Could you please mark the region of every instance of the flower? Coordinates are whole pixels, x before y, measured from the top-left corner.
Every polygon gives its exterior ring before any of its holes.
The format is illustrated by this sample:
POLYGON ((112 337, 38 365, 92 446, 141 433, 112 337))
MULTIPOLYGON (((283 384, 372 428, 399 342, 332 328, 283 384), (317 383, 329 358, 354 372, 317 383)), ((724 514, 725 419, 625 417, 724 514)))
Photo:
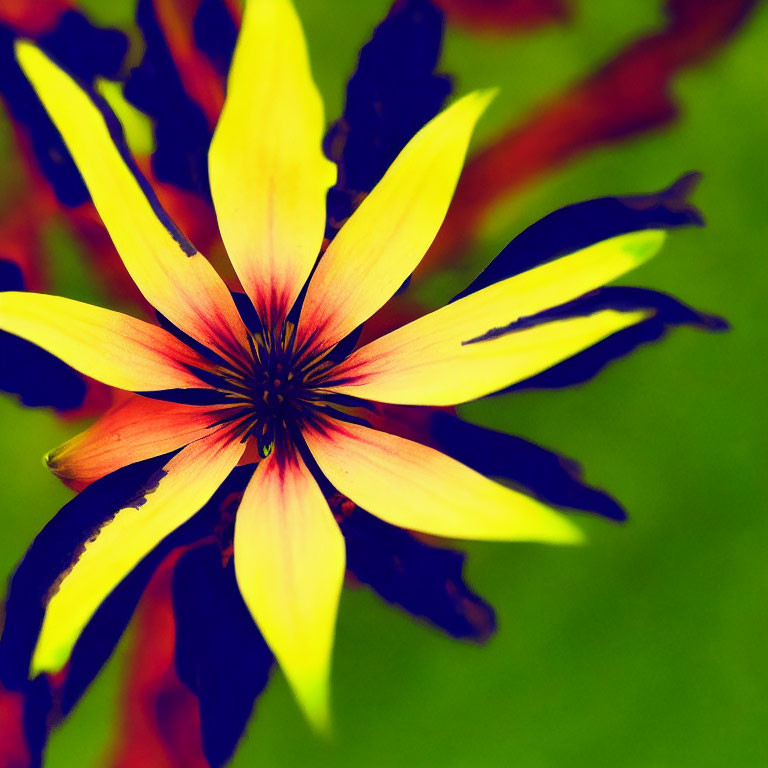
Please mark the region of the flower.
POLYGON ((664 231, 651 229, 622 234, 486 286, 355 350, 356 332, 405 282, 435 238, 456 186, 472 131, 494 93, 477 91, 458 100, 419 131, 324 250, 325 196, 335 177, 335 167, 322 155, 323 108, 310 74, 301 26, 289 0, 251 0, 247 5, 230 75, 227 99, 208 155, 211 187, 221 233, 231 262, 253 306, 238 306, 222 279, 165 215, 122 147, 118 127, 105 117, 89 95, 32 43, 18 42, 17 58, 63 137, 132 279, 162 317, 162 328, 122 314, 54 296, 12 292, 0 294, 0 329, 34 342, 83 373, 115 387, 145 396, 128 399, 95 425, 46 457, 53 472, 79 487, 128 464, 174 452, 137 495, 94 529, 49 590, 29 674, 60 671, 84 628, 104 600, 156 545, 203 507, 239 463, 257 464, 236 514, 233 555, 238 589, 309 719, 320 731, 329 726, 328 677, 337 608, 345 569, 344 540, 326 499, 329 486, 389 524, 448 538, 579 543, 582 533, 569 519, 540 502, 493 481, 431 447, 371 427, 362 416, 367 402, 403 405, 450 406, 488 395, 536 374, 648 316, 646 311, 605 309, 549 318, 540 313, 573 301, 649 259, 663 243, 664 231))

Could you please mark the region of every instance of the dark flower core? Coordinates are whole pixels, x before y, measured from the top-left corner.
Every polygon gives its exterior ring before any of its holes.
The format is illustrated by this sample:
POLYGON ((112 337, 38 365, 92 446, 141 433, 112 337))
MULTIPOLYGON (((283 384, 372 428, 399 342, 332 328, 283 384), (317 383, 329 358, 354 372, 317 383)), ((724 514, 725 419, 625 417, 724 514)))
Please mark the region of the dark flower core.
POLYGON ((248 335, 249 349, 243 351, 238 360, 225 360, 217 356, 215 369, 211 372, 194 369, 194 373, 217 389, 215 403, 234 407, 218 424, 240 421, 236 432, 244 440, 253 437, 257 443, 259 455, 264 458, 272 452, 276 442, 297 437, 301 424, 317 419, 321 411, 333 411, 336 416, 346 416, 332 407, 339 398, 325 391, 328 381, 328 374, 338 361, 329 359, 327 353, 310 353, 295 347, 295 324, 287 322, 277 331, 262 330, 248 335))

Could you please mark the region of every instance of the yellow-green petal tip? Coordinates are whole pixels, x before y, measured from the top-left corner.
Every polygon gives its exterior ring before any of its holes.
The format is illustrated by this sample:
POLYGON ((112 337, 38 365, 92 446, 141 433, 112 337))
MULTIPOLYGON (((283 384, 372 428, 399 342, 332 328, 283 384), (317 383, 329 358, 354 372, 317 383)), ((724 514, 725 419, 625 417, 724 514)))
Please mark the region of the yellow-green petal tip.
POLYGON ((666 231, 661 229, 652 229, 628 233, 619 237, 625 250, 634 257, 638 265, 643 263, 656 255, 661 248, 667 236, 666 231))
POLYGON ((60 671, 67 663, 69 656, 66 644, 53 647, 45 640, 45 625, 39 637, 32 656, 28 675, 29 679, 33 679, 41 674, 47 673, 54 674, 60 671))
POLYGON ((298 680, 289 680, 298 704, 314 733, 321 737, 331 739, 333 730, 330 704, 329 685, 327 680, 320 681, 298 680))

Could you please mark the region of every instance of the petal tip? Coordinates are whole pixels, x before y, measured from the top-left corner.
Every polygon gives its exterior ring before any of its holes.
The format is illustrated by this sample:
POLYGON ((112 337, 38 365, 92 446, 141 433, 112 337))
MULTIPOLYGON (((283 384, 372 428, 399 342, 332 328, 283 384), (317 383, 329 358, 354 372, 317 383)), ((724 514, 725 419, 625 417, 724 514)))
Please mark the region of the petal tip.
POLYGON ((45 468, 54 474, 58 476, 57 469, 56 455, 59 449, 51 449, 42 456, 42 463, 45 468))
POLYGON ((28 675, 30 680, 42 674, 48 673, 54 674, 60 671, 66 664, 69 656, 60 648, 51 647, 45 640, 42 630, 31 659, 28 675))
POLYGON ((14 42, 14 48, 17 61, 28 57, 30 51, 39 51, 32 41, 25 38, 17 38, 14 42))
POLYGON ((327 679, 316 680, 304 679, 300 681, 288 679, 300 708, 314 733, 319 736, 331 740, 333 733, 333 729, 330 702, 329 684, 327 679))
POLYGON ((17 62, 28 79, 32 80, 32 72, 38 71, 41 66, 51 65, 51 62, 47 55, 34 43, 30 40, 23 38, 17 38, 14 43, 14 49, 17 62))
POLYGON ((660 229, 651 229, 631 233, 622 236, 625 240, 625 248, 635 259, 638 265, 647 261, 656 255, 663 245, 667 236, 667 231, 660 229))
POLYGON ((588 539, 584 531, 569 520, 563 520, 564 525, 556 532, 555 538, 552 539, 551 543, 567 546, 581 546, 586 544, 588 539))
POLYGON ((498 86, 493 86, 475 91, 476 97, 482 107, 482 110, 486 109, 496 98, 502 89, 498 86))
POLYGON ((656 313, 651 309, 644 309, 631 312, 622 312, 616 313, 622 316, 624 321, 620 322, 621 328, 625 328, 634 325, 652 317, 656 313))
POLYGON ((500 92, 500 87, 489 87, 475 90, 461 97, 454 103, 453 108, 461 108, 466 109, 469 118, 474 126, 500 92))
POLYGON ((580 546, 587 543, 587 537, 583 529, 574 522, 572 516, 547 506, 539 508, 543 514, 538 517, 535 524, 529 529, 527 537, 516 537, 509 540, 526 540, 548 545, 563 546, 580 546))

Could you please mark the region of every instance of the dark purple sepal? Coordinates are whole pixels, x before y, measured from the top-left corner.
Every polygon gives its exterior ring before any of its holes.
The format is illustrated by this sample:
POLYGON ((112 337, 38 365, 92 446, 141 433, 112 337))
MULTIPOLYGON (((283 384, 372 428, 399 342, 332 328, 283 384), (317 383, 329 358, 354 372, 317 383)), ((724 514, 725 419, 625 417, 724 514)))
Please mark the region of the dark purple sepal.
MULTIPOLYGON (((8 106, 11 116, 27 130, 39 168, 51 185, 59 201, 65 205, 75 207, 89 201, 90 197, 79 172, 67 149, 61 136, 51 121, 34 90, 22 72, 15 58, 14 43, 17 35, 10 29, 0 24, 0 94, 8 106)), ((96 77, 116 77, 128 48, 128 38, 120 30, 95 28, 79 11, 67 11, 62 15, 56 28, 39 39, 38 44, 66 70, 87 85, 92 85, 96 77)))
POLYGON ((244 293, 235 291, 231 291, 232 297, 241 319, 248 330, 254 335, 258 335, 262 333, 263 329, 262 323, 250 298, 244 293))
POLYGON ((359 202, 361 195, 370 192, 408 141, 441 110, 452 87, 449 77, 435 73, 442 45, 444 22, 442 13, 428 0, 397 0, 388 15, 375 30, 371 39, 361 50, 357 67, 348 84, 343 116, 332 125, 324 141, 325 154, 339 166, 338 181, 329 191, 327 203, 328 215, 327 236, 332 237, 359 202))
POLYGON ((514 322, 502 328, 492 330, 477 339, 479 344, 484 339, 491 339, 548 322, 592 314, 599 311, 609 309, 626 312, 646 309, 649 314, 647 318, 614 334, 568 359, 536 375, 518 383, 496 394, 527 389, 558 389, 582 383, 592 378, 611 362, 629 354, 642 345, 661 340, 674 326, 688 326, 708 332, 722 332, 730 329, 727 321, 720 317, 699 311, 666 294, 650 289, 634 287, 610 286, 594 291, 569 303, 514 322))
POLYGON ((91 535, 148 484, 167 460, 166 456, 130 465, 96 481, 64 505, 36 537, 12 577, 5 607, 5 623, 0 641, 0 682, 11 690, 19 689, 25 685, 32 655, 42 622, 48 594, 58 579, 76 560, 78 552, 91 535))
POLYGON ((428 545, 404 530, 388 524, 371 515, 357 506, 341 515, 340 526, 346 542, 348 569, 356 579, 370 588, 386 601, 431 624, 455 638, 483 643, 494 633, 496 626, 493 608, 466 586, 463 577, 465 554, 451 549, 428 545))
MULTIPOLYGON (((86 383, 79 373, 48 352, 22 338, 0 331, 0 391, 17 396, 23 405, 30 407, 51 407, 59 411, 69 411, 81 406, 86 394, 86 383)), ((24 290, 24 281, 19 267, 12 262, 0 259, 0 291, 12 290, 19 291, 24 290)))
POLYGON ((110 657, 128 625, 146 588, 159 566, 174 549, 188 545, 211 535, 217 520, 217 504, 222 498, 220 491, 201 511, 159 543, 113 591, 101 605, 84 630, 74 647, 61 693, 61 705, 62 715, 66 716, 75 706, 110 657))
POLYGON ((554 211, 530 226, 512 240, 469 286, 456 296, 455 300, 547 262, 612 237, 631 232, 649 229, 670 229, 688 226, 702 226, 704 222, 700 212, 688 199, 702 177, 697 173, 688 173, 660 192, 652 194, 606 197, 576 203, 554 211))
MULTIPOLYGON (((27 671, 42 622, 47 595, 59 577, 71 566, 84 542, 120 509, 141 499, 145 489, 154 485, 161 469, 173 454, 166 455, 127 466, 91 484, 63 507, 37 536, 12 577, 6 604, 5 624, 0 641, 0 682, 10 689, 21 689, 27 684, 27 671)), ((67 714, 77 702, 110 656, 135 610, 136 604, 157 567, 172 550, 214 536, 220 523, 220 509, 228 494, 243 487, 249 468, 236 468, 206 505, 189 520, 160 542, 112 592, 97 610, 75 645, 62 691, 62 713, 67 714)))
POLYGON ((196 46, 204 53, 218 73, 224 78, 228 74, 233 56, 238 34, 238 28, 230 12, 223 0, 201 0, 194 17, 193 24, 193 33, 196 46))
MULTIPOLYGON (((211 362, 215 365, 226 365, 227 361, 209 347, 193 338, 180 329, 159 312, 154 312, 158 325, 195 351, 203 357, 211 362)), ((243 294, 236 294, 239 296, 243 294)))
POLYGON ((267 685, 274 659, 253 620, 239 592, 232 562, 223 565, 221 550, 217 542, 198 547, 182 555, 175 568, 173 582, 173 600, 176 623, 176 644, 175 657, 177 673, 184 684, 198 697, 204 753, 212 768, 223 766, 229 761, 251 715, 256 699, 267 685))
POLYGON ((98 609, 74 646, 61 692, 61 715, 66 716, 71 712, 110 657, 132 618, 140 598, 159 564, 170 549, 183 538, 176 532, 154 550, 119 584, 98 609))
POLYGON ((154 120, 156 149, 152 159, 152 165, 156 178, 161 182, 169 183, 210 200, 207 155, 212 133, 204 112, 187 94, 155 12, 153 0, 139 0, 137 8, 137 24, 142 33, 146 45, 144 55, 139 65, 131 70, 125 86, 125 98, 154 120))
POLYGON ((44 754, 47 743, 52 716, 53 702, 49 682, 43 675, 34 680, 28 681, 22 689, 24 704, 22 719, 23 730, 29 757, 29 764, 27 768, 42 768, 44 754))
POLYGON ((523 491, 551 505, 592 513, 617 521, 626 520, 626 514, 617 501, 603 491, 588 485, 583 481, 581 466, 576 462, 519 437, 472 424, 448 413, 436 412, 431 421, 431 434, 438 448, 448 455, 486 476, 506 480, 523 491))

